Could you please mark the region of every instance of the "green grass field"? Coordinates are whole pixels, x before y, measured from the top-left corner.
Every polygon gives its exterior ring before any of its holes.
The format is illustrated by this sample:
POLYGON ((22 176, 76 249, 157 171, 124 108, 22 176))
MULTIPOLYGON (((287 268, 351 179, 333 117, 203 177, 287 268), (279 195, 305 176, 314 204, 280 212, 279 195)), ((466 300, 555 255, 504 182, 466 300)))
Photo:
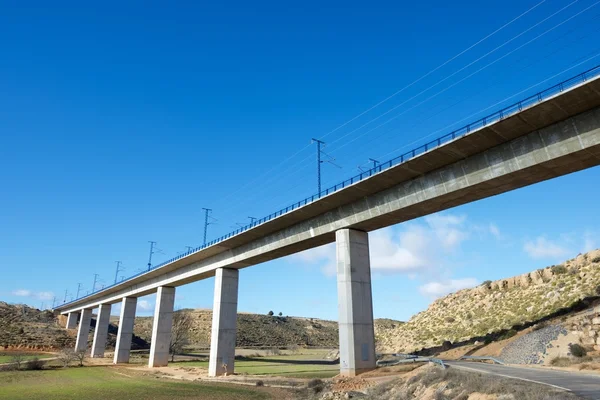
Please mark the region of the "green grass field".
MULTIPOLYGON (((329 378, 339 374, 339 364, 335 364, 326 360, 320 360, 314 361, 310 359, 310 356, 304 355, 290 356, 292 355, 286 355, 282 356, 249 357, 235 361, 235 374, 262 375, 269 375, 285 377, 304 378, 329 378)), ((171 364, 171 366, 194 367, 199 367, 208 368, 208 361, 187 361, 171 364)))
MULTIPOLYGON (((27 352, 29 353, 23 353, 24 357, 25 360, 29 360, 38 357, 39 359, 50 358, 54 356, 52 354, 42 353, 31 353, 27 352)), ((0 364, 9 363, 13 362, 13 358, 14 354, 12 354, 0 353, 0 364)))
POLYGON ((87 367, 36 371, 26 371, 0 372, 0 399, 23 400, 71 400, 139 399, 144 400, 190 399, 194 398, 222 400, 229 399, 267 399, 272 398, 269 394, 254 388, 241 387, 229 385, 212 384, 184 381, 170 381, 166 379, 159 379, 120 367, 87 367))

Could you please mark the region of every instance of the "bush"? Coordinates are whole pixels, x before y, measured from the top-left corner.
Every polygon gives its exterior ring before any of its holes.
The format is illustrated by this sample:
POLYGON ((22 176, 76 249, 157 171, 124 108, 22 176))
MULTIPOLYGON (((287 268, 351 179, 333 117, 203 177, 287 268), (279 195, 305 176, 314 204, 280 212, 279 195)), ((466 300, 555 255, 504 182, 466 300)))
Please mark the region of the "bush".
POLYGON ((564 274, 568 272, 567 268, 563 265, 554 265, 556 266, 552 266, 551 269, 552 273, 557 275, 562 274, 564 274))
POLYGON ((256 386, 258 387, 262 387, 264 386, 264 382, 261 380, 260 380, 256 382, 256 386))
POLYGON ((274 312, 273 311, 269 311, 268 314, 269 316, 273 316, 274 314, 274 312))
POLYGON ((22 367, 21 366, 25 360, 25 356, 23 354, 19 353, 15 354, 11 357, 11 363, 16 367, 14 368, 18 370, 22 367))
POLYGON ((267 354, 272 355, 280 355, 281 353, 280 349, 276 347, 272 347, 268 349, 267 350, 267 354))
POLYGON ((480 285, 482 286, 489 287, 491 285, 492 281, 491 280, 487 280, 485 281, 480 285))
POLYGON ((578 344, 570 344, 569 347, 570 351, 572 355, 579 358, 583 357, 587 355, 587 352, 584 347, 578 344))
POLYGON ((45 364, 45 362, 41 360, 37 357, 34 357, 34 358, 24 364, 24 369, 27 370, 42 370, 45 364))
POLYGON ((57 357, 58 360, 65 368, 69 366, 75 359, 76 358, 74 350, 73 350, 69 348, 64 348, 66 349, 61 350, 57 357))
POLYGON ((311 388, 315 394, 322 392, 325 386, 324 382, 320 379, 312 379, 312 380, 308 382, 307 386, 310 390, 311 388))
POLYGON ((591 260, 593 263, 600 263, 600 256, 598 256, 591 260))
POLYGON ((506 332, 499 337, 500 340, 503 340, 508 339, 516 335, 517 333, 517 331, 513 329, 510 329, 510 330, 506 332))

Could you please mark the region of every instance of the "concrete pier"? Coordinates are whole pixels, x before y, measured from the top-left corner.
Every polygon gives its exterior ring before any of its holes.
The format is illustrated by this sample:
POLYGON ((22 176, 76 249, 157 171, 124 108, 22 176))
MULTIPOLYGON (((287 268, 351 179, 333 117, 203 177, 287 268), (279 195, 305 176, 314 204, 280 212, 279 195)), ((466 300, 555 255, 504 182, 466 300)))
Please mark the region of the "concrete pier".
POLYGON ((125 297, 122 301, 120 317, 113 363, 117 364, 120 363, 128 363, 130 358, 130 354, 135 316, 137 303, 137 298, 133 297, 125 297))
POLYGON ((68 315, 66 325, 66 329, 75 329, 77 325, 78 320, 80 313, 81 312, 69 312, 68 315))
POLYGON ((235 269, 220 268, 216 270, 212 327, 209 366, 209 376, 217 376, 233 374, 234 370, 235 349, 236 339, 237 309, 239 270, 235 269))
POLYGON ((91 353, 91 358, 98 357, 104 357, 104 355, 108 333, 108 329, 110 320, 111 306, 110 304, 103 304, 99 306, 99 310, 96 322, 91 353))
POLYGON ((149 363, 149 367, 156 367, 167 366, 169 357, 169 351, 171 335, 173 314, 174 309, 175 287, 168 287, 162 286, 158 288, 157 294, 154 317, 151 344, 149 363))
POLYGON ((88 338, 90 330, 92 313, 92 308, 88 309, 82 309, 81 316, 76 341, 75 350, 76 352, 83 351, 87 351, 87 346, 88 338))
POLYGON ((376 368, 372 299, 369 252, 368 233, 350 229, 343 229, 336 232, 337 273, 338 293, 340 363, 340 375, 353 376, 376 368))

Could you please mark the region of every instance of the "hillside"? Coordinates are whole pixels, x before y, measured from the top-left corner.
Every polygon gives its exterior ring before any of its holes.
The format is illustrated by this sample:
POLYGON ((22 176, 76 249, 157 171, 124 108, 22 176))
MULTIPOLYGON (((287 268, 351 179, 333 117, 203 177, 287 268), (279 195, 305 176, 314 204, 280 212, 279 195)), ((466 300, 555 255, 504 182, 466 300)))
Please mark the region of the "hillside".
MULTIPOLYGON (((338 331, 337 322, 310 318, 286 317, 241 313, 237 317, 237 347, 281 347, 293 345, 320 347, 338 347, 338 331)), ((191 314, 193 321, 191 336, 191 345, 197 347, 208 347, 210 343, 210 337, 212 322, 212 310, 185 310, 191 314)), ((151 336, 152 322, 152 317, 138 317, 135 322, 134 329, 135 334, 149 341, 151 336)))
MULTIPOLYGON (((68 331, 64 328, 66 321, 65 316, 55 316, 51 311, 32 308, 25 305, 16 305, 0 302, 0 347, 15 349, 56 350, 67 347, 75 347, 75 331, 68 331)), ((114 348, 116 341, 117 325, 111 324, 108 331, 107 345, 109 349, 114 348)), ((135 335, 132 340, 132 349, 148 348, 149 344, 135 335)), ((92 318, 91 327, 95 327, 96 319, 92 318)), ((93 340, 93 328, 89 336, 89 341, 93 340)))
POLYGON ((474 338, 482 338, 488 335, 505 331, 517 326, 535 322, 577 306, 584 300, 590 300, 600 296, 600 250, 594 250, 563 263, 510 278, 492 282, 488 281, 475 288, 462 290, 434 301, 426 310, 415 315, 406 323, 393 328, 376 324, 375 328, 378 345, 383 351, 399 351, 408 352, 442 345, 446 341, 453 343, 462 342, 474 338))
POLYGON ((60 348, 67 346, 74 346, 75 341, 73 336, 60 326, 57 319, 51 311, 42 311, 23 305, 11 305, 4 302, 0 302, 0 347, 7 348, 18 348, 44 350, 60 348))

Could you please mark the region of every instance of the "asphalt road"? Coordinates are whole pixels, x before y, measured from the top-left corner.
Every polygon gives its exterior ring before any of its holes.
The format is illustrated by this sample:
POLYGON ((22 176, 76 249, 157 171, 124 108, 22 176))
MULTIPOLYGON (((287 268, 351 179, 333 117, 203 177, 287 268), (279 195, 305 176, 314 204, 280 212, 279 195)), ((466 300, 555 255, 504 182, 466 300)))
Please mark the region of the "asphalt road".
POLYGON ((600 375, 596 375, 573 372, 560 371, 554 370, 545 370, 538 368, 517 367, 513 366, 496 365, 477 362, 454 361, 444 362, 452 367, 500 376, 530 381, 568 390, 574 394, 589 399, 596 399, 600 400, 600 375))

